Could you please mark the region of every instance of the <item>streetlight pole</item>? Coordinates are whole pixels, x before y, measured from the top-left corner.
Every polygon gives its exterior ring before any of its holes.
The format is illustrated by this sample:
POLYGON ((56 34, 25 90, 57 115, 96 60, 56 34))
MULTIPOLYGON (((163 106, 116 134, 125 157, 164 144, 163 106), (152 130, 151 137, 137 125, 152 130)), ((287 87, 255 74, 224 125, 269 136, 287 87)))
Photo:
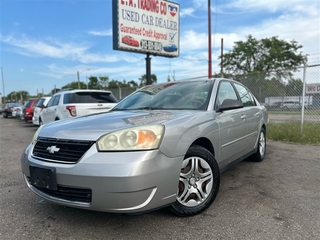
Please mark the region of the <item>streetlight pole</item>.
POLYGON ((86 69, 82 71, 81 72, 77 71, 77 75, 78 85, 78 89, 80 89, 80 73, 85 72, 83 71, 88 71, 91 69, 86 69))
POLYGON ((79 71, 77 71, 77 75, 78 83, 78 89, 80 89, 80 80, 79 71))

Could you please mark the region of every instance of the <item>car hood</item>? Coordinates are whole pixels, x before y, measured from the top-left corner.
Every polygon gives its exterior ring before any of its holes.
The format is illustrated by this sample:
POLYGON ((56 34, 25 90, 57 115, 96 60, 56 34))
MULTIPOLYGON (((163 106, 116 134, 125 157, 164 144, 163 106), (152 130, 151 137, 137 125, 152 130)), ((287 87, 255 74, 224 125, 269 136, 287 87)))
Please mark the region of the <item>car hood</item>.
POLYGON ((200 114, 205 114, 205 111, 175 111, 113 111, 106 113, 85 116, 77 118, 56 121, 45 125, 42 129, 39 134, 40 137, 67 139, 88 140, 95 141, 104 134, 135 126, 154 124, 163 124, 167 126, 172 125, 176 125, 177 121, 180 125, 189 122, 187 125, 195 118, 195 113, 200 114))

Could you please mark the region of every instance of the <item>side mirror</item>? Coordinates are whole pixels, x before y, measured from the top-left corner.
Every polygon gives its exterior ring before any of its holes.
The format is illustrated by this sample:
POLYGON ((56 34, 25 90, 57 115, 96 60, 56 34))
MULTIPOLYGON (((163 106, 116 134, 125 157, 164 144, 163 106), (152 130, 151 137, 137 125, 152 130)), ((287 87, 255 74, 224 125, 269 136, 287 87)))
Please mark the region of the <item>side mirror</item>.
POLYGON ((241 101, 232 99, 225 99, 218 109, 218 112, 222 112, 222 111, 235 109, 242 108, 244 107, 243 103, 241 101))

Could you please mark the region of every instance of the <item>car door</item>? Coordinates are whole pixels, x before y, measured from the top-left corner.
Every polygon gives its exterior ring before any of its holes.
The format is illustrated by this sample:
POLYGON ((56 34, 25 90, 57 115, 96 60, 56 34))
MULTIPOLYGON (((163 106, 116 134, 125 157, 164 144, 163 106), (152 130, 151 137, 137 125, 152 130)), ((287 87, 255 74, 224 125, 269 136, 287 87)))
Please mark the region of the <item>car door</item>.
MULTIPOLYGON (((243 107, 238 109, 233 109, 220 112, 217 113, 216 120, 219 126, 219 136, 220 142, 219 163, 220 167, 222 167, 242 156, 246 145, 244 137, 246 134, 245 122, 243 118, 243 107)), ((218 89, 216 101, 216 108, 218 109, 225 99, 239 100, 235 90, 232 85, 229 81, 221 81, 218 89)))
POLYGON ((47 123, 55 121, 56 113, 60 98, 61 95, 59 94, 54 96, 53 96, 48 103, 48 104, 44 110, 43 110, 41 114, 42 118, 44 124, 47 123))
POLYGON ((257 105, 254 98, 249 90, 240 84, 234 83, 234 85, 244 106, 243 110, 244 118, 245 116, 246 137, 246 142, 245 140, 246 146, 247 152, 248 152, 254 149, 258 136, 260 129, 261 109, 257 105))

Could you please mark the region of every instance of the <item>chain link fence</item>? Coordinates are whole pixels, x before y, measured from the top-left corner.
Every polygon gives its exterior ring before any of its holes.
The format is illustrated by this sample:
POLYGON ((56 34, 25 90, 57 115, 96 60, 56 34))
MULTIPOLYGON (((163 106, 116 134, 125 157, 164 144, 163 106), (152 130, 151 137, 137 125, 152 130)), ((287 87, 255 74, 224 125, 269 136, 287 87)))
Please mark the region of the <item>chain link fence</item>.
MULTIPOLYGON (((284 122, 298 122, 302 124, 307 123, 316 124, 320 124, 320 65, 315 65, 302 67, 293 73, 289 70, 284 74, 282 69, 282 76, 289 76, 290 80, 278 80, 283 78, 279 77, 275 72, 272 77, 266 77, 266 73, 257 73, 245 75, 241 75, 233 76, 232 78, 242 83, 248 87, 261 103, 267 107, 269 115, 269 120, 271 123, 284 122)), ((110 89, 119 100, 127 96, 136 90, 138 87, 136 88, 116 88, 110 89)))
POLYGON ((280 80, 276 77, 266 79, 264 73, 259 73, 237 76, 233 79, 240 81, 249 88, 258 99, 260 103, 264 104, 267 107, 269 115, 269 120, 271 123, 282 122, 300 122, 302 126, 305 123, 320 124, 320 65, 313 65, 299 68, 296 72, 292 73, 290 80, 280 80))

